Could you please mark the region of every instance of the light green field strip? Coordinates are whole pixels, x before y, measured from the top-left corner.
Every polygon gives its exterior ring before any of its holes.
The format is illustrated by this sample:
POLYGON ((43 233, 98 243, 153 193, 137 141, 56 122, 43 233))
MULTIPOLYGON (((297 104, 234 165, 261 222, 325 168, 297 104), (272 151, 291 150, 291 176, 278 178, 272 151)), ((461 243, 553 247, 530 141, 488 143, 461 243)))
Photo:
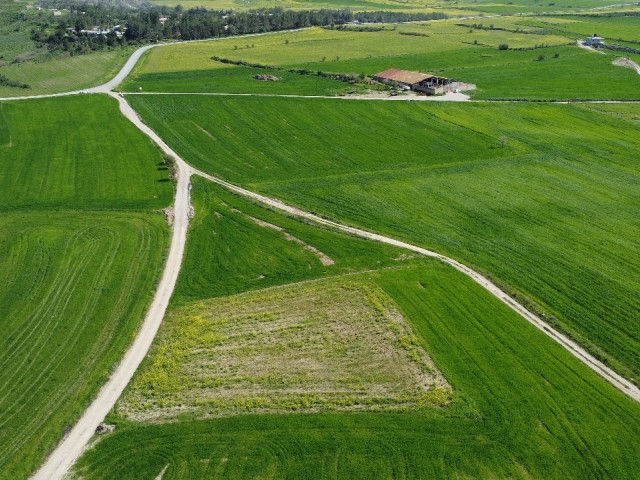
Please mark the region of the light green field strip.
POLYGON ((94 86, 100 84, 113 77, 135 49, 127 48, 119 50, 107 51, 69 57, 62 57, 44 61, 8 65, 0 68, 0 73, 12 80, 30 85, 30 89, 13 88, 0 86, 0 97, 10 97, 58 93, 77 90, 94 86))
POLYGON ((411 54, 427 54, 471 48, 474 40, 480 43, 488 43, 497 48, 500 43, 508 42, 513 47, 532 47, 538 44, 566 44, 569 40, 565 37, 554 35, 537 35, 515 34, 510 32, 477 30, 469 34, 469 28, 455 26, 458 21, 450 20, 412 23, 399 25, 381 25, 388 29, 380 32, 341 31, 312 28, 295 32, 283 32, 248 38, 230 38, 185 45, 174 45, 151 50, 143 59, 134 71, 134 79, 136 74, 172 72, 221 68, 230 68, 210 60, 213 55, 222 57, 274 65, 294 65, 318 63, 317 69, 332 71, 337 57, 341 60, 351 60, 361 58, 400 57, 411 54), (426 37, 402 35, 398 32, 418 32, 430 36, 426 37))

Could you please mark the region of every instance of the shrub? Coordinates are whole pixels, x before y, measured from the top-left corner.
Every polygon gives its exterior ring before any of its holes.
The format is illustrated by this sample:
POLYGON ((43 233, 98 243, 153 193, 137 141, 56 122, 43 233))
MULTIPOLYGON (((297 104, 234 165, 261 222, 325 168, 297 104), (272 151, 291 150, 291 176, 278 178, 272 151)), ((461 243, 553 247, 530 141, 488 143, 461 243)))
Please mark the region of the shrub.
POLYGON ((500 50, 508 50, 509 48, 508 44, 502 43, 504 44, 500 44, 498 48, 500 50))

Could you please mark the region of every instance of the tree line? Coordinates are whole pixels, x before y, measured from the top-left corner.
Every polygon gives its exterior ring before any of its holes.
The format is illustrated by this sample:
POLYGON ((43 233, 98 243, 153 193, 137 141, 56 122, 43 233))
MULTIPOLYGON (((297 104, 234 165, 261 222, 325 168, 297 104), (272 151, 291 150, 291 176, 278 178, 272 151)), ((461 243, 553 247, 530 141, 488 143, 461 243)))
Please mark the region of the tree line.
POLYGON ((133 7, 117 3, 79 3, 67 0, 42 0, 42 7, 64 9, 66 14, 55 18, 53 22, 32 31, 32 39, 40 46, 45 46, 51 51, 64 51, 72 54, 81 53, 133 44, 154 42, 162 40, 189 40, 297 29, 308 27, 344 25, 351 22, 370 23, 392 23, 447 18, 442 13, 362 12, 355 13, 349 10, 336 10, 326 9, 307 11, 296 11, 280 8, 264 9, 241 12, 200 8, 185 9, 181 6, 170 7, 141 3, 133 7))

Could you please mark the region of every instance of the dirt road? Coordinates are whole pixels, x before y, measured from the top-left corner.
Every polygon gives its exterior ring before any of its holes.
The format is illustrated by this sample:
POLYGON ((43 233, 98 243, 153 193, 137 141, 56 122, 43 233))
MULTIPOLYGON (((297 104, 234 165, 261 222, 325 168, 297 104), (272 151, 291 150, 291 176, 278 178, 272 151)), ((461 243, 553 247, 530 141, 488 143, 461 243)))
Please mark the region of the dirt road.
MULTIPOLYGON (((178 171, 178 181, 174 209, 175 214, 171 244, 164 271, 153 300, 137 336, 116 370, 75 426, 32 478, 40 480, 62 479, 82 452, 95 431, 96 426, 105 418, 130 380, 149 349, 161 323, 176 282, 182 261, 187 235, 189 209, 190 175, 197 174, 232 191, 289 214, 338 231, 403 248, 427 256, 437 258, 467 275, 512 309, 561 345, 580 360, 628 396, 640 403, 640 389, 604 365, 575 343, 519 304, 485 277, 453 259, 408 243, 322 218, 276 199, 260 195, 194 169, 181 159, 160 137, 141 121, 138 115, 121 96, 111 92, 130 72, 141 55, 152 46, 148 46, 137 50, 112 82, 90 90, 96 93, 107 93, 118 100, 122 114, 147 135, 167 154, 175 158, 178 171)), ((60 94, 26 98, 53 97, 60 94)))
POLYGON ((395 239, 328 220, 295 207, 288 205, 281 201, 252 192, 200 171, 193 169, 192 172, 239 194, 296 217, 303 218, 319 225, 367 239, 384 243, 412 251, 427 256, 437 258, 468 276, 525 319, 562 346, 589 367, 621 391, 640 403, 640 389, 595 358, 579 345, 552 327, 537 316, 518 303, 487 278, 456 260, 426 249, 395 239))
MULTIPOLYGON (((190 169, 185 165, 179 162, 177 189, 174 207, 175 214, 171 244, 165 267, 154 297, 136 338, 111 377, 71 431, 58 446, 44 464, 32 478, 40 480, 61 479, 79 456, 94 433, 98 424, 102 422, 117 400, 146 355, 161 323, 176 283, 181 266, 187 234, 189 205, 190 169)), ((132 115, 137 116, 124 101, 120 100, 121 109, 128 118, 132 115)))
POLYGON ((639 75, 640 73, 640 65, 637 63, 628 58, 624 57, 620 57, 615 59, 612 63, 617 66, 634 69, 639 75))

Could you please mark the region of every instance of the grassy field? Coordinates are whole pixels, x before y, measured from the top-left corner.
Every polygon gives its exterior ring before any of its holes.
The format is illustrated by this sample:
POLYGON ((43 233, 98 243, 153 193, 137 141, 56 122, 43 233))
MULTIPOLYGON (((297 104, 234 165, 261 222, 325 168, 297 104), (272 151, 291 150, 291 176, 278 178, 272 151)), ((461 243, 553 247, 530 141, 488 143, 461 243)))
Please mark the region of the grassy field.
POLYGON ((133 48, 66 57, 58 57, 48 60, 7 65, 0 68, 0 74, 4 75, 14 81, 28 84, 32 88, 26 89, 0 86, 0 98, 7 97, 48 94, 72 91, 99 85, 111 79, 121 68, 134 50, 133 48))
MULTIPOLYGON (((415 22, 407 24, 375 25, 385 30, 374 32, 362 32, 351 30, 331 30, 319 28, 312 28, 300 31, 284 32, 245 38, 235 37, 192 44, 173 45, 151 50, 136 67, 133 74, 160 73, 221 68, 218 64, 210 59, 214 55, 222 57, 282 66, 300 66, 315 63, 325 63, 325 71, 341 64, 336 58, 344 61, 364 58, 397 57, 419 53, 423 55, 472 48, 474 40, 479 44, 484 44, 497 48, 502 43, 508 42, 511 47, 522 48, 543 44, 550 45, 561 45, 569 41, 566 37, 555 35, 535 35, 496 30, 474 30, 470 33, 470 28, 456 25, 459 23, 491 23, 487 20, 415 22), (421 33, 428 36, 405 35, 406 33, 421 33)), ((531 27, 519 26, 524 30, 531 27)))
POLYGON ((192 200, 196 214, 190 226, 189 238, 182 272, 172 300, 173 306, 189 304, 193 301, 225 296, 282 284, 338 274, 345 274, 372 267, 393 266, 408 256, 401 250, 355 238, 348 238, 298 222, 251 203, 203 179, 193 178, 192 200))
MULTIPOLYGON (((479 89, 471 94, 478 99, 574 100, 579 99, 639 99, 640 76, 633 71, 612 65, 615 54, 600 55, 568 44, 574 42, 573 37, 554 35, 542 35, 536 26, 522 25, 528 21, 516 18, 492 19, 419 23, 389 26, 379 32, 334 31, 316 28, 299 32, 283 33, 253 37, 249 39, 233 38, 195 44, 170 46, 152 50, 143 59, 123 87, 124 91, 166 91, 185 92, 329 94, 349 90, 348 85, 312 77, 287 74, 282 82, 258 82, 252 78, 258 71, 245 67, 230 66, 211 60, 213 56, 288 68, 305 68, 315 71, 372 75, 392 67, 438 73, 451 78, 476 84, 479 89), (507 30, 487 30, 467 27, 475 23, 507 30), (498 50, 500 44, 507 44, 510 50, 498 50), (546 46, 530 50, 518 50, 542 45, 546 46)), ((280 73, 263 70, 261 73, 280 73)))
POLYGON ((0 310, 3 314, 0 331, 0 479, 26 478, 75 421, 113 369, 132 340, 158 279, 168 240, 168 230, 163 216, 153 211, 171 204, 172 186, 158 150, 120 115, 115 100, 100 95, 0 103, 0 310))
POLYGON ((564 16, 558 17, 543 18, 545 20, 527 19, 521 23, 528 25, 541 27, 548 31, 557 32, 561 34, 574 36, 576 38, 584 38, 595 33, 606 38, 607 41, 617 39, 634 42, 640 42, 640 17, 636 16, 621 17, 621 16, 610 17, 602 16, 564 16))
POLYGON ((436 363, 457 392, 455 401, 446 409, 432 407, 398 413, 324 413, 293 415, 247 415, 204 421, 187 420, 163 425, 126 422, 115 414, 110 420, 119 423, 115 434, 105 438, 82 458, 75 472, 83 478, 154 478, 165 468, 164 479, 211 478, 483 478, 543 479, 636 478, 640 470, 638 443, 634 440, 640 427, 640 408, 532 327, 464 276, 434 261, 421 261, 405 268, 363 274, 353 279, 383 289, 416 328, 436 363))
POLYGON ((0 367, 0 478, 25 478, 73 422, 108 376, 134 335, 156 281, 167 239, 162 217, 155 215, 132 213, 107 214, 71 212, 28 212, 0 214, 0 222, 3 226, 0 236, 0 309, 3 313, 0 367))
POLYGON ((285 70, 239 66, 233 66, 226 68, 219 68, 212 70, 184 71, 167 73, 145 74, 128 81, 123 86, 123 90, 131 92, 155 92, 194 93, 198 92, 241 93, 315 95, 337 96, 352 91, 354 87, 348 83, 312 75, 303 75, 289 72, 285 70), (278 81, 261 81, 256 79, 255 75, 271 75, 277 77, 278 81))
POLYGON ((405 103, 389 106, 387 102, 374 102, 314 99, 284 101, 278 98, 217 98, 194 96, 132 96, 127 97, 136 110, 194 166, 235 182, 257 183, 286 179, 292 181, 321 176, 328 177, 379 171, 391 174, 399 169, 426 169, 446 164, 455 164, 509 157, 529 150, 516 141, 498 149, 500 132, 487 133, 469 128, 462 128, 454 121, 441 121, 434 111, 422 105, 405 103), (384 142, 378 141, 391 135, 394 141, 384 142), (398 145, 402 145, 402 155, 398 155, 398 145))
POLYGON ((160 155, 147 138, 140 134, 120 115, 116 101, 105 96, 77 96, 61 99, 45 99, 34 101, 0 103, 0 211, 21 208, 142 209, 160 209, 171 203, 172 189, 160 155))
POLYGON ((635 318, 640 309, 637 278, 638 224, 634 208, 638 203, 638 168, 630 152, 638 149, 637 123, 585 107, 565 105, 435 105, 312 99, 307 100, 238 98, 166 97, 135 96, 130 99, 138 111, 187 160, 210 173, 283 198, 320 213, 415 242, 464 261, 494 276, 525 301, 541 307, 552 323, 557 323, 632 379, 640 373, 640 332, 635 318))

